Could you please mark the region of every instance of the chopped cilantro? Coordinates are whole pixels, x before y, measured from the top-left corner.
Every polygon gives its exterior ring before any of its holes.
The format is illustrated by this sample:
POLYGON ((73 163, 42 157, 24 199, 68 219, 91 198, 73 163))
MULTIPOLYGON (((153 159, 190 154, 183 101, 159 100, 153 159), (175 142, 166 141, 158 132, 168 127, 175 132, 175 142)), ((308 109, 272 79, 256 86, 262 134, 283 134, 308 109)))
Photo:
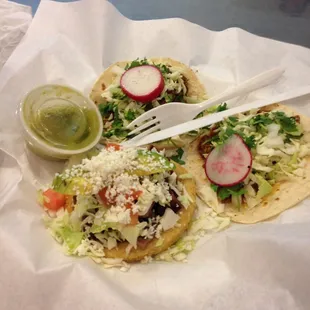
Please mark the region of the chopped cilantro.
POLYGON ((178 95, 177 93, 173 100, 175 102, 186 102, 184 100, 184 96, 183 92, 180 92, 178 95))
POLYGON ((245 192, 244 184, 242 183, 239 184, 229 187, 220 187, 218 190, 218 195, 221 200, 223 200, 230 197, 231 196, 240 196, 246 193, 245 192))
POLYGON ((264 126, 272 124, 274 121, 269 117, 269 113, 264 113, 266 114, 258 115, 257 115, 249 120, 250 125, 262 125, 264 126))
POLYGON ((290 117, 286 116, 284 112, 282 112, 276 111, 278 112, 273 112, 274 118, 275 116, 275 121, 280 125, 285 132, 294 132, 298 131, 296 120, 292 117, 290 117))
POLYGON ((251 148, 255 148, 256 146, 255 136, 254 135, 250 135, 252 136, 246 137, 244 141, 247 146, 251 149, 251 148))
POLYGON ((238 118, 233 116, 229 116, 231 117, 228 117, 228 121, 233 125, 236 125, 238 122, 238 118))
MULTIPOLYGON (((100 104, 99 106, 99 110, 102 116, 106 118, 112 114, 113 114, 112 126, 112 130, 110 130, 103 134, 103 136, 108 137, 113 136, 111 135, 116 135, 115 132, 116 129, 121 129, 123 126, 123 122, 119 115, 118 106, 112 103, 108 103, 106 104, 100 104)), ((128 130, 125 131, 128 132, 128 130)))
POLYGON ((217 141, 221 144, 222 144, 230 137, 234 134, 238 134, 238 132, 233 129, 234 128, 228 126, 226 130, 225 131, 221 131, 218 135, 213 136, 211 140, 217 142, 217 141))
POLYGON ((130 130, 122 128, 116 128, 114 131, 114 135, 118 137, 123 137, 123 138, 127 136, 130 130))
POLYGON ((156 64, 155 66, 160 70, 163 75, 171 73, 171 72, 168 66, 167 66, 163 64, 156 64))
POLYGON ((200 112, 195 118, 195 119, 198 118, 203 117, 204 116, 204 112, 200 112))
POLYGON ((177 152, 177 155, 172 156, 171 159, 180 164, 180 165, 184 165, 186 163, 181 159, 184 153, 184 150, 182 148, 178 148, 176 152, 177 152))
POLYGON ((146 58, 141 59, 137 58, 137 59, 133 61, 129 64, 128 63, 125 67, 125 71, 126 70, 136 67, 144 65, 148 65, 149 64, 146 58))
POLYGON ((230 197, 231 195, 231 194, 228 188, 222 187, 218 190, 218 195, 221 200, 224 200, 230 197))
POLYGON ((114 120, 112 124, 112 128, 114 129, 118 128, 122 128, 123 126, 123 121, 119 118, 118 118, 114 120))
POLYGON ((103 137, 109 138, 113 136, 119 137, 123 138, 126 137, 129 131, 129 130, 121 128, 114 128, 116 129, 112 129, 105 132, 105 130, 102 134, 103 137))
POLYGON ((210 184, 212 190, 216 192, 217 192, 217 191, 219 187, 219 186, 212 183, 211 182, 211 186, 210 184))
POLYGON ((123 93, 121 89, 122 88, 118 88, 111 90, 113 100, 114 99, 123 100, 127 98, 126 94, 123 93))
POLYGON ((209 113, 214 113, 224 111, 228 109, 227 105, 226 103, 222 103, 222 104, 214 106, 211 106, 213 107, 207 109, 206 111, 209 113))
POLYGON ((109 137, 113 136, 114 131, 112 130, 108 130, 110 131, 103 131, 102 136, 107 138, 111 138, 109 137))
POLYGON ((288 134, 285 135, 284 143, 291 143, 291 140, 294 139, 300 139, 303 135, 303 133, 301 133, 301 134, 297 136, 288 134))
POLYGON ((124 112, 124 116, 126 120, 131 121, 133 121, 136 117, 134 110, 129 109, 129 110, 124 112))
MULTIPOLYGON (((115 122, 118 123, 120 122, 118 121, 122 122, 121 117, 120 119, 118 107, 117 105, 114 105, 113 110, 113 123, 112 128, 115 122)), ((116 125, 114 125, 117 127, 120 127, 116 125)))
POLYGON ((102 117, 106 117, 110 115, 113 112, 114 108, 115 105, 113 103, 109 103, 109 102, 105 104, 99 104, 98 107, 100 112, 102 116, 102 117))
POLYGON ((286 116, 284 112, 276 111, 277 112, 267 113, 257 115, 249 120, 249 124, 257 127, 259 126, 258 130, 263 128, 264 127, 273 123, 277 123, 281 126, 281 130, 286 132, 288 133, 293 132, 297 132, 298 130, 297 123, 296 125, 296 120, 292 117, 290 117, 286 116))
POLYGON ((215 112, 219 112, 224 111, 228 109, 227 104, 228 103, 223 103, 219 105, 218 105, 215 112))
POLYGON ((165 102, 167 103, 175 101, 174 100, 174 94, 170 94, 166 92, 164 96, 165 102))

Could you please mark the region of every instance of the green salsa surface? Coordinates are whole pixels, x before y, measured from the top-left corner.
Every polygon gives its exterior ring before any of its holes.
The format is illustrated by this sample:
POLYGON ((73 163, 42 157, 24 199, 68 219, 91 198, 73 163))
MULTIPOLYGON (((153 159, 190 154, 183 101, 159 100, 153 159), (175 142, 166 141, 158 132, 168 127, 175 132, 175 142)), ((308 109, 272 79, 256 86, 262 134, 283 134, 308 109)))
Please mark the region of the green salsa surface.
POLYGON ((85 147, 91 143, 96 137, 100 128, 98 117, 96 111, 75 105, 61 104, 61 98, 58 104, 43 106, 38 110, 28 115, 27 121, 31 129, 36 135, 39 138, 51 146, 68 150, 76 150, 85 147))

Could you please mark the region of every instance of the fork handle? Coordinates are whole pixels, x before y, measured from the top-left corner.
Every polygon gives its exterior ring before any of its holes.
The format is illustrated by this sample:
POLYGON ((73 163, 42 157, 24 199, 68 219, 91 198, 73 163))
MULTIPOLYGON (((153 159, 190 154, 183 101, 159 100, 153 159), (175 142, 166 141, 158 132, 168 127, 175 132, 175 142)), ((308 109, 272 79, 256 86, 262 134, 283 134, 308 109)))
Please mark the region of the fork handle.
POLYGON ((217 104, 223 103, 225 101, 234 98, 238 96, 247 94, 255 90, 263 87, 269 84, 279 78, 285 71, 285 69, 278 67, 280 68, 275 68, 262 73, 255 76, 243 82, 232 88, 230 88, 222 93, 211 98, 204 102, 197 104, 197 116, 201 112, 208 108, 217 104))
POLYGON ((254 102, 244 104, 224 111, 212 114, 181 124, 152 133, 148 136, 144 137, 137 141, 131 142, 131 140, 126 141, 124 145, 131 146, 138 146, 150 144, 159 141, 175 136, 213 124, 221 121, 225 118, 234 115, 255 109, 256 109, 279 102, 283 103, 288 100, 295 99, 310 94, 310 86, 309 85, 302 87, 289 91, 289 92, 280 94, 266 99, 258 100, 254 102))

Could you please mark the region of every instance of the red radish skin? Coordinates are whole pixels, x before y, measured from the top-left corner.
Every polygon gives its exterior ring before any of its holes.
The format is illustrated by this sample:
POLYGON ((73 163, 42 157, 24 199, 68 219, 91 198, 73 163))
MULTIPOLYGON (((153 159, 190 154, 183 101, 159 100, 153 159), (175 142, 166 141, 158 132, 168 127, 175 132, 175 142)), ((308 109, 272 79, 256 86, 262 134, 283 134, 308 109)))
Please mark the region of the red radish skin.
POLYGON ((164 88, 164 79, 162 74, 160 70, 156 66, 150 65, 144 65, 132 68, 123 73, 121 77, 120 84, 122 91, 130 98, 136 101, 143 103, 151 102, 155 99, 160 95, 164 88))
POLYGON ((240 183, 246 179, 249 174, 251 170, 252 164, 252 155, 250 150, 239 135, 235 134, 229 138, 223 146, 215 148, 210 152, 206 159, 205 164, 205 173, 208 178, 212 183, 222 187, 228 187, 233 186, 240 183))

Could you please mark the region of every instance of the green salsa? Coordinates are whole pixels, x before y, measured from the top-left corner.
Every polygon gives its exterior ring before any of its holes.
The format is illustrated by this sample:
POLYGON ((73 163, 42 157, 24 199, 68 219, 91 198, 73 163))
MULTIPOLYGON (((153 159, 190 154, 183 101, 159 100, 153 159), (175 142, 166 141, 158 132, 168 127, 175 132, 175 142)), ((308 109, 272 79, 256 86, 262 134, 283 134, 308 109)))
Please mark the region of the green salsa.
POLYGON ((27 121, 31 129, 38 137, 51 146, 67 150, 76 150, 87 146, 95 139, 99 132, 100 125, 96 111, 87 108, 72 104, 68 104, 66 100, 58 98, 56 103, 55 101, 51 104, 43 105, 36 112, 31 114, 27 121))

